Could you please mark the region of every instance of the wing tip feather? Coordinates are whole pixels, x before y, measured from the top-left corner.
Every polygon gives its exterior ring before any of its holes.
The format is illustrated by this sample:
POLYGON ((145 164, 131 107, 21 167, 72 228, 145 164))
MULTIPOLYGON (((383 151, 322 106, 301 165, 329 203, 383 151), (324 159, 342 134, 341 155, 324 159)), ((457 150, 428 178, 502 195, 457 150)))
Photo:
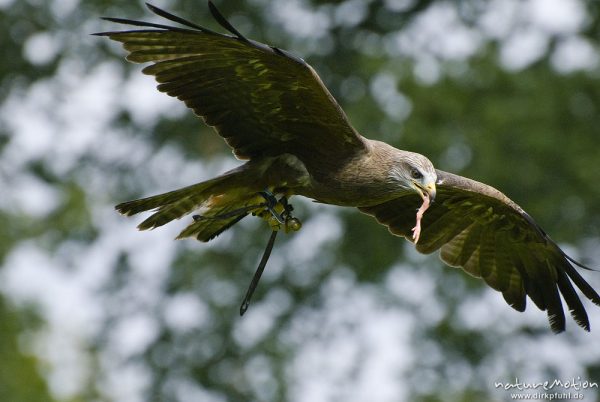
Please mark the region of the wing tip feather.
POLYGON ((181 17, 177 16, 147 2, 146 1, 146 6, 150 11, 159 16, 169 20, 194 29, 204 32, 208 31, 207 29, 192 22, 181 17))
POLYGON ((225 29, 231 33, 237 38, 246 42, 250 41, 244 36, 225 18, 212 1, 209 0, 208 3, 209 10, 214 19, 225 29))

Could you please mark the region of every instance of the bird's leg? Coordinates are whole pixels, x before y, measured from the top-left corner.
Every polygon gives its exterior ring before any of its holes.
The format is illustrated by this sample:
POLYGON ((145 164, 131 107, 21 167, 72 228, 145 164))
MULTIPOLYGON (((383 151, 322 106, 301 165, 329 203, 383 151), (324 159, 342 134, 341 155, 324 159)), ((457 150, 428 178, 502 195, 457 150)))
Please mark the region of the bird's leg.
POLYGON ((245 295, 240 308, 241 317, 248 309, 250 300, 264 271, 274 245, 277 234, 282 227, 282 224, 286 233, 293 231, 298 231, 301 227, 301 222, 296 218, 292 216, 293 206, 287 202, 287 198, 283 195, 279 200, 270 192, 265 191, 258 193, 266 199, 265 200, 264 210, 255 214, 266 220, 272 228, 272 232, 259 264, 245 295))
MULTIPOLYGON (((285 219, 282 214, 285 210, 285 208, 281 202, 282 201, 277 199, 272 193, 267 190, 257 193, 265 199, 266 203, 265 207, 266 209, 262 211, 264 214, 256 214, 262 217, 268 221, 271 217, 275 219, 277 223, 281 225, 285 223, 285 219), (266 212, 270 212, 270 216, 265 216, 266 212)), ((269 222, 272 227, 274 226, 269 222)))
POLYGON ((292 215, 293 207, 288 201, 286 195, 282 196, 278 199, 270 192, 266 190, 258 193, 260 195, 265 199, 264 209, 257 212, 253 212, 253 214, 266 220, 274 231, 279 231, 283 228, 287 234, 292 231, 298 231, 301 227, 301 221, 292 215))
POLYGON ((252 212, 253 214, 264 218, 264 212, 271 212, 271 216, 275 218, 280 224, 285 224, 285 219, 275 209, 279 202, 271 192, 266 190, 258 193, 260 195, 265 199, 265 202, 245 206, 225 213, 209 216, 200 215, 196 214, 191 217, 196 221, 205 220, 227 219, 252 212))

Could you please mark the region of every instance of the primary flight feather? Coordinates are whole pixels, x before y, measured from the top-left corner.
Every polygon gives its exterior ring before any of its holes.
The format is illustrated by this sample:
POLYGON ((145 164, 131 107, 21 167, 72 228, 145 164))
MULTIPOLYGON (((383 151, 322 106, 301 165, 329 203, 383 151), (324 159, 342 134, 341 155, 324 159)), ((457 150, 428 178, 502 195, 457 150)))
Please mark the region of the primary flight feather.
POLYGON ((194 237, 201 241, 209 241, 251 213, 267 219, 275 231, 284 225, 287 231, 291 209, 286 202, 290 196, 299 195, 324 203, 353 207, 373 216, 393 233, 414 242, 419 253, 431 253, 439 249, 441 259, 450 266, 460 267, 502 293, 508 304, 520 312, 526 308, 526 295, 542 310, 546 310, 552 331, 559 332, 566 328, 561 295, 576 323, 588 331, 590 326, 586 311, 574 287, 594 303, 600 306, 600 297, 572 265, 578 265, 559 248, 525 211, 499 191, 487 185, 436 169, 427 158, 419 154, 397 149, 385 143, 365 138, 351 126, 344 112, 309 65, 286 51, 244 38, 209 1, 210 12, 231 35, 214 32, 148 4, 151 12, 183 26, 179 27, 118 18, 105 18, 113 22, 140 27, 133 30, 98 33, 122 43, 129 54, 126 59, 138 63, 152 63, 142 71, 156 77, 159 90, 181 100, 218 133, 245 164, 213 179, 171 192, 117 205, 117 210, 128 216, 153 209, 153 214, 139 225, 139 229, 152 229, 192 213, 194 219, 177 238, 194 237))

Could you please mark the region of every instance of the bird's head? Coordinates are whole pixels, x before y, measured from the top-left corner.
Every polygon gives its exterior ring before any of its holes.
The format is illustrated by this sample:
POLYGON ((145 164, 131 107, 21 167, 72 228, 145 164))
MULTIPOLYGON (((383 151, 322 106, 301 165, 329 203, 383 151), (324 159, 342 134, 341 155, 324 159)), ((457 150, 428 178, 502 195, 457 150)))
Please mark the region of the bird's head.
POLYGON ((423 199, 428 198, 430 202, 434 201, 436 194, 436 186, 437 176, 436 171, 431 161, 423 155, 406 151, 402 151, 398 156, 394 167, 391 172, 392 179, 400 184, 403 189, 414 191, 423 199))

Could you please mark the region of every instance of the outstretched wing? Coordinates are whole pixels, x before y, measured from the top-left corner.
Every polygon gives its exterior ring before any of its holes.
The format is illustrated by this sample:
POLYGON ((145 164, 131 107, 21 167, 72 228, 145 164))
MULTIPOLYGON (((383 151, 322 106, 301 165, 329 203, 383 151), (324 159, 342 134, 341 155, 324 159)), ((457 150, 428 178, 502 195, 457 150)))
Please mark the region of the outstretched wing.
MULTIPOLYGON (((459 176, 438 170, 437 196, 435 201, 423 216, 421 237, 415 248, 420 252, 427 253, 440 249, 440 257, 448 265, 462 268, 471 275, 482 279, 491 287, 501 292, 508 304, 519 311, 525 311, 527 294, 541 310, 546 310, 552 330, 559 333, 565 329, 565 318, 560 296, 564 299, 574 320, 588 331, 590 327, 586 311, 573 287, 573 282, 587 298, 600 306, 600 297, 575 269, 573 264, 583 266, 566 255, 533 220, 525 211, 499 191, 487 185, 459 176)), ((411 240, 411 229, 414 225, 415 212, 421 201, 417 195, 408 195, 376 206, 359 208, 363 212, 372 215, 393 233, 411 240)))
POLYGON ((247 39, 228 23, 210 1, 209 8, 214 18, 233 35, 223 35, 202 27, 148 4, 150 10, 162 17, 186 26, 182 28, 117 18, 104 18, 109 21, 146 28, 141 30, 106 32, 96 34, 121 42, 129 53, 127 60, 138 63, 153 62, 142 71, 157 78, 159 90, 181 100, 208 124, 215 127, 217 131, 233 149, 236 156, 243 159, 290 153, 306 158, 342 158, 363 150, 365 146, 362 138, 350 125, 345 114, 312 68, 301 59, 283 50, 247 39))

